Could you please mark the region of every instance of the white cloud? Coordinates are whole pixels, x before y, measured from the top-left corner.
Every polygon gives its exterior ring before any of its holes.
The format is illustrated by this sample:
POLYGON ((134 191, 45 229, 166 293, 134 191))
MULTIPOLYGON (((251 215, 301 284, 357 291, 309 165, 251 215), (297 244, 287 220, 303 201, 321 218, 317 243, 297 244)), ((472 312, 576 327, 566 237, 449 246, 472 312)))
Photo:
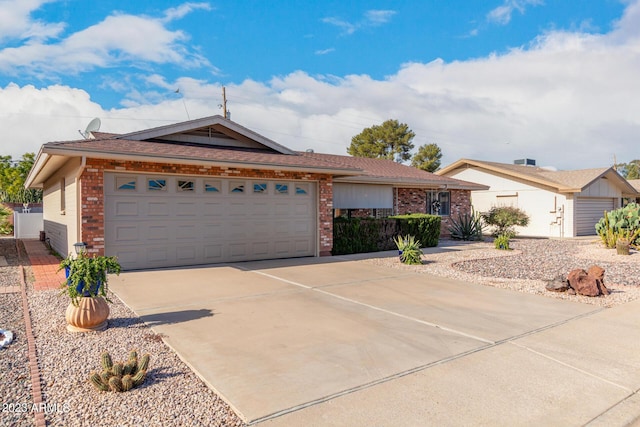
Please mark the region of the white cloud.
POLYGON ((327 17, 322 19, 322 22, 333 25, 341 29, 343 35, 350 35, 363 28, 370 27, 374 27, 388 23, 396 12, 392 10, 370 10, 365 12, 362 19, 358 22, 353 23, 336 17, 327 17))
MULTIPOLYGON (((537 159, 539 165, 551 165, 563 169, 611 166, 614 154, 619 162, 640 158, 637 146, 640 133, 640 79, 636 78, 640 65, 640 31, 636 25, 640 12, 640 1, 629 5, 610 33, 602 35, 563 31, 542 33, 529 47, 473 60, 448 63, 438 60, 427 63, 408 63, 383 81, 365 75, 335 76, 315 76, 299 71, 262 83, 250 80, 225 88, 233 120, 284 145, 300 150, 312 148, 319 152, 345 154, 351 138, 365 128, 391 118, 407 123, 416 133, 415 146, 434 141, 442 148, 444 165, 463 157, 502 162, 525 157, 537 159)), ((0 153, 18 156, 27 151, 36 151, 42 143, 55 140, 74 139, 94 116, 102 117, 102 131, 124 132, 181 121, 191 118, 220 114, 221 88, 218 83, 186 78, 170 80, 160 75, 151 75, 145 82, 147 87, 127 94, 122 108, 105 110, 90 100, 87 92, 63 86, 40 87, 8 85, 0 91, 0 127, 3 131, 0 153), (181 94, 172 94, 178 87, 181 94)))
MULTIPOLYGON (((188 37, 182 31, 171 31, 165 27, 166 20, 126 14, 113 14, 96 24, 54 42, 47 42, 43 40, 33 40, 18 47, 8 47, 0 50, 0 71, 9 74, 31 74, 50 81, 52 77, 65 73, 77 73, 101 67, 111 67, 124 64, 135 66, 143 63, 178 64, 183 67, 209 66, 208 60, 187 46, 188 37)), ((164 17, 174 19, 198 8, 202 9, 208 6, 203 3, 188 3, 175 9, 169 9, 164 17)), ((21 26, 33 31, 41 28, 40 35, 45 34, 46 26, 33 22, 21 26)))
POLYGON ((65 27, 63 23, 46 23, 31 19, 31 13, 52 0, 0 0, 0 41, 12 38, 17 38, 21 40, 42 40, 57 36, 65 27))
POLYGON ((392 10, 370 10, 365 13, 365 17, 367 21, 373 25, 378 25, 386 23, 390 21, 392 17, 396 12, 392 10))
POLYGON ((513 12, 518 11, 523 15, 527 6, 535 6, 544 4, 543 0, 504 0, 504 3, 490 11, 487 15, 487 21, 494 22, 503 25, 508 24, 511 20, 513 12))
POLYGON ((178 19, 180 19, 195 10, 202 10, 211 11, 212 9, 211 5, 207 3, 185 3, 177 7, 168 9, 165 12, 165 16, 162 22, 169 22, 178 19))
POLYGON ((316 50, 315 53, 317 55, 325 55, 335 51, 335 48, 328 48, 326 49, 316 50))

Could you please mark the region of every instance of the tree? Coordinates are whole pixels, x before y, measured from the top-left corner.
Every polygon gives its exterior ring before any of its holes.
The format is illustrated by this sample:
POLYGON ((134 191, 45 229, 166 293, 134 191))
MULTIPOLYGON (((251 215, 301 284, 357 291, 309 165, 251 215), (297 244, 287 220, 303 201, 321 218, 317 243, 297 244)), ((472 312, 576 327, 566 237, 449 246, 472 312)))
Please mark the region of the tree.
POLYGON ((42 201, 42 190, 25 189, 24 184, 29 173, 35 161, 35 153, 25 153, 19 161, 14 161, 11 156, 0 156, 0 201, 11 203, 38 203, 42 201))
POLYGON ((359 134, 353 137, 351 143, 347 151, 350 155, 357 157, 380 158, 392 160, 400 162, 409 160, 411 157, 410 152, 414 147, 412 140, 415 136, 414 132, 410 130, 407 124, 401 123, 396 120, 390 119, 379 125, 374 125, 370 128, 366 128, 359 134))
POLYGON ((640 179, 640 160, 633 160, 628 163, 620 163, 615 165, 616 169, 624 178, 629 179, 640 179))
POLYGON ((440 168, 442 155, 441 149, 434 143, 426 144, 419 147, 417 152, 412 158, 411 166, 430 172, 435 172, 440 168))
POLYGON ((529 223, 530 218, 524 211, 516 207, 510 206, 493 206, 490 210, 482 215, 483 219, 487 225, 494 227, 493 236, 507 236, 507 238, 511 238, 516 235, 515 226, 526 227, 529 223))

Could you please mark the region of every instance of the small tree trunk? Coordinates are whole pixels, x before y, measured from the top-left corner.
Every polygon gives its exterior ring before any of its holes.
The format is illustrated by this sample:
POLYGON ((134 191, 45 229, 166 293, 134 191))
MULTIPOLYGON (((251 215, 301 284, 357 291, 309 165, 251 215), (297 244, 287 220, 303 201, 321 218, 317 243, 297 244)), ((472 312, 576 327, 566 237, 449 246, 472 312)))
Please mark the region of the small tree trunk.
POLYGON ((626 239, 618 239, 616 243, 616 250, 618 255, 630 255, 630 242, 626 239))

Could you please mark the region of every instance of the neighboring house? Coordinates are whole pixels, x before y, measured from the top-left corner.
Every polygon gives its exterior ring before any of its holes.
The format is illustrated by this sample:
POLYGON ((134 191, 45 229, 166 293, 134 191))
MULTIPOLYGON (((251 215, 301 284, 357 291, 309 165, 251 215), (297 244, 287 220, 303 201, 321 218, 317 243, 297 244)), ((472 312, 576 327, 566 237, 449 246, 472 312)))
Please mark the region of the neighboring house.
POLYGON ((474 160, 462 159, 440 170, 435 174, 481 184, 488 186, 488 190, 477 190, 472 192, 472 204, 477 211, 486 212, 493 206, 515 206, 526 212, 530 218, 530 225, 517 231, 524 235, 546 237, 570 237, 596 235, 595 225, 606 211, 620 207, 623 198, 638 198, 638 191, 611 167, 605 168, 564 171, 557 171, 535 166, 535 162, 527 159, 529 165, 507 164, 474 160))
POLYGON ((630 197, 628 201, 633 202, 640 203, 640 179, 634 179, 630 180, 627 180, 634 188, 638 193, 639 194, 635 197, 630 197))
POLYGON ((486 187, 432 174, 385 160, 361 159, 308 152, 295 152, 218 115, 122 135, 93 132, 90 139, 43 144, 27 180, 27 187, 44 189, 44 230, 54 250, 64 255, 72 251, 75 242, 86 242, 89 253, 117 255, 124 269, 149 268, 292 257, 329 255, 332 249, 334 208, 361 215, 366 210, 373 214, 382 209, 392 213, 427 212, 435 200, 440 199, 440 213, 446 221, 450 213, 470 211, 470 191, 486 187))

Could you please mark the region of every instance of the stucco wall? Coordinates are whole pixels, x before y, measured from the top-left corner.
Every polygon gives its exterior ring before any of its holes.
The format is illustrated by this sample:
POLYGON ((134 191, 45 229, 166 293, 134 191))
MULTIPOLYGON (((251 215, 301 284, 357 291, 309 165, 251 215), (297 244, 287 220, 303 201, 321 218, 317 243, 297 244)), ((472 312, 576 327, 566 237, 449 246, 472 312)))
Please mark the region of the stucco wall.
POLYGON ((471 197, 471 203, 476 211, 483 212, 490 210, 492 206, 508 205, 512 204, 527 213, 531 219, 528 227, 517 227, 517 232, 522 235, 542 237, 572 237, 574 212, 573 197, 558 193, 549 188, 536 187, 526 183, 491 174, 477 169, 465 169, 446 175, 454 178, 489 186, 490 190, 483 190, 473 191, 471 197))
POLYGON ((68 162, 54 175, 45 182, 43 188, 43 212, 44 230, 52 248, 62 256, 66 256, 73 248, 73 244, 79 241, 78 224, 78 216, 76 176, 79 170, 80 164, 80 159, 73 159, 68 162), (63 177, 65 186, 64 210, 61 209, 61 187, 63 177))

